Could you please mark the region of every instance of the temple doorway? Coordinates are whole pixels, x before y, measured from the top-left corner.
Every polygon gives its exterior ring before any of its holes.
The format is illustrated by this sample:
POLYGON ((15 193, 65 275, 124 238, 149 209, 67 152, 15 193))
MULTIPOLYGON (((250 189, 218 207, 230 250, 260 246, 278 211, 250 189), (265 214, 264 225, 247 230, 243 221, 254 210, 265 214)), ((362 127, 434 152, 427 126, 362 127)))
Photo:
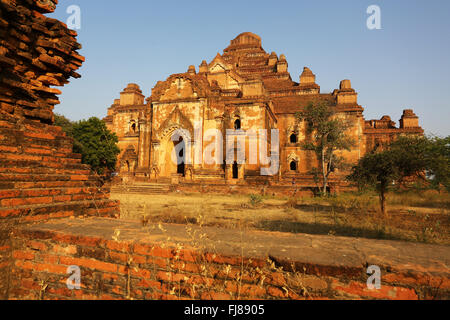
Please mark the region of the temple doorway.
POLYGON ((186 164, 185 157, 185 142, 182 136, 179 140, 180 141, 174 142, 174 146, 177 153, 177 174, 181 175, 181 176, 185 177, 186 173, 186 167, 185 162, 186 164))
POLYGON ((239 177, 239 170, 238 163, 235 161, 232 167, 233 175, 233 179, 238 179, 239 177))

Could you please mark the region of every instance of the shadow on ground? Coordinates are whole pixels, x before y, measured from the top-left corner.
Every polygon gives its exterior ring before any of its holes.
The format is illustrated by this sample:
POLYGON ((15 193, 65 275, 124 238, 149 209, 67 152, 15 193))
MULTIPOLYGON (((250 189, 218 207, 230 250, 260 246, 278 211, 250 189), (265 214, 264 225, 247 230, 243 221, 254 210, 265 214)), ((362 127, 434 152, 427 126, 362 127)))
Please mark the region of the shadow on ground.
POLYGON ((301 233, 319 235, 331 235, 351 237, 359 237, 373 239, 406 240, 405 238, 399 237, 391 234, 381 227, 378 229, 357 228, 349 226, 330 226, 329 224, 315 223, 310 223, 276 220, 278 221, 261 221, 256 224, 255 228, 265 231, 296 233, 301 233))

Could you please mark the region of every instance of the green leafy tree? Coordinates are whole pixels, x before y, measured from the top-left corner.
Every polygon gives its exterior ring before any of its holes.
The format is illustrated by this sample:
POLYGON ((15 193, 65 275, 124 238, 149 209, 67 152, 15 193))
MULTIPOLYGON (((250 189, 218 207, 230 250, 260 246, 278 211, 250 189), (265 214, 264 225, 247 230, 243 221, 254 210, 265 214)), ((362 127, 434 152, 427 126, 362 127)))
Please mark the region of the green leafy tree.
POLYGON ((309 103, 303 112, 299 112, 296 116, 299 121, 305 121, 307 133, 312 135, 312 140, 302 144, 302 148, 306 150, 314 151, 317 159, 320 164, 318 168, 314 168, 311 172, 314 176, 316 182, 322 181, 322 186, 321 191, 323 195, 327 194, 328 183, 330 175, 337 169, 343 169, 346 165, 343 157, 338 155, 338 151, 350 150, 354 144, 353 140, 345 134, 348 127, 348 122, 338 118, 333 108, 325 103, 309 103))
POLYGON ((99 174, 103 174, 106 169, 112 171, 116 170, 115 169, 118 154, 121 152, 117 145, 118 139, 116 135, 108 130, 105 123, 96 117, 93 117, 89 119, 76 122, 73 126, 72 134, 74 138, 78 143, 74 145, 74 152, 81 154, 83 163, 90 165, 93 170, 99 174))
POLYGON ((54 125, 61 127, 66 134, 71 137, 72 137, 73 122, 64 116, 59 114, 55 114, 54 116, 55 118, 54 125))
POLYGON ((369 187, 375 187, 379 194, 381 211, 387 217, 386 204, 386 193, 389 187, 394 181, 400 177, 400 174, 395 161, 394 153, 390 151, 384 151, 377 153, 371 153, 361 158, 357 166, 353 167, 352 172, 347 178, 351 181, 357 182, 359 188, 362 189, 369 187))
POLYGON ((348 180, 356 182, 360 188, 371 187, 375 187, 379 194, 381 211, 386 218, 388 217, 386 207, 386 194, 390 187, 405 181, 408 178, 417 178, 426 179, 425 172, 430 166, 430 160, 432 156, 430 153, 430 141, 423 137, 408 137, 400 137, 383 151, 379 152, 375 151, 364 156, 357 165, 353 167, 352 172, 348 177, 348 180))
POLYGON ((66 134, 74 139, 73 149, 74 153, 78 153, 82 155, 82 162, 91 166, 92 170, 101 175, 105 173, 105 170, 114 171, 117 161, 117 157, 120 152, 119 148, 117 147, 118 139, 116 135, 108 130, 104 122, 94 116, 88 120, 84 120, 77 122, 73 122, 61 115, 55 114, 55 124, 61 127, 66 134))
POLYGON ((450 191, 450 136, 444 138, 434 137, 428 138, 429 143, 428 146, 428 160, 428 176, 432 186, 437 190, 441 191, 441 186, 444 186, 447 191, 450 191))

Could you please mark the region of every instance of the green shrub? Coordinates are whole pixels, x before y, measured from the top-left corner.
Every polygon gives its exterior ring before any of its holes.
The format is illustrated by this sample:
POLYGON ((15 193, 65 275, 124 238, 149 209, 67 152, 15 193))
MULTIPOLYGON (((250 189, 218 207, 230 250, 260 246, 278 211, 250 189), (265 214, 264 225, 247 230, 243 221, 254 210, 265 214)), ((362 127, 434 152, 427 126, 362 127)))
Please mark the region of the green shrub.
POLYGON ((255 207, 256 206, 260 205, 263 201, 262 196, 257 194, 251 194, 250 197, 250 204, 255 207))

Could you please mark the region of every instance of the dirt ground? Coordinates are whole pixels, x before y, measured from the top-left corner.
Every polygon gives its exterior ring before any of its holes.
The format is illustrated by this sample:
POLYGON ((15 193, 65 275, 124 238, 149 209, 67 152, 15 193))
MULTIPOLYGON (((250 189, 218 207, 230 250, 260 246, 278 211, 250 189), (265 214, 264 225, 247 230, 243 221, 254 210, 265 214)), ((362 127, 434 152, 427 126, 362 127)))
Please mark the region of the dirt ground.
POLYGON ((344 197, 328 200, 312 198, 283 198, 235 195, 189 194, 174 193, 166 195, 148 195, 112 194, 112 198, 121 201, 122 219, 138 219, 144 222, 190 224, 197 224, 227 228, 240 228, 293 233, 319 234, 379 239, 401 240, 427 243, 450 244, 450 213, 447 199, 438 205, 437 200, 430 202, 409 201, 410 205, 401 203, 406 200, 393 197, 389 208, 389 218, 385 219, 377 212, 377 197, 354 198, 344 197))

